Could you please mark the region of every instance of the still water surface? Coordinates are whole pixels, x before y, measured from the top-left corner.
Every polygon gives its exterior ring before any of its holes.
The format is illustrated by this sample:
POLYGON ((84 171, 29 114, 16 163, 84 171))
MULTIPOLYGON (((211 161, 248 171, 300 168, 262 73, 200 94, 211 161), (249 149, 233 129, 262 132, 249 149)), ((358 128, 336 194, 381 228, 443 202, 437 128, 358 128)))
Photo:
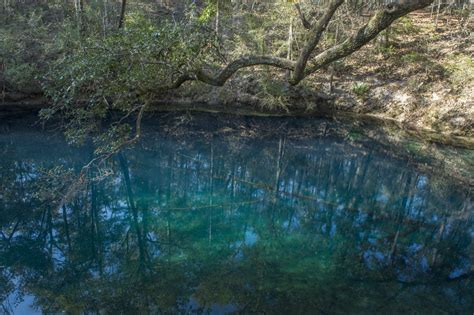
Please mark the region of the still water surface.
MULTIPOLYGON (((87 146, 79 148, 68 146, 59 134, 42 130, 38 126, 12 121, 0 131, 0 314, 53 314, 65 312, 72 314, 244 313, 379 314, 390 313, 447 314, 472 314, 474 310, 474 233, 471 178, 456 179, 441 159, 419 158, 420 144, 412 139, 400 145, 382 129, 317 119, 244 119, 230 122, 208 115, 172 115, 147 123, 141 143, 123 151, 109 162, 88 172, 92 180, 61 205, 58 201, 73 183, 70 177, 91 159, 93 150, 87 146)), ((472 166, 472 151, 446 148, 455 157, 462 157, 472 166)), ((428 157, 439 151, 429 147, 428 157)))

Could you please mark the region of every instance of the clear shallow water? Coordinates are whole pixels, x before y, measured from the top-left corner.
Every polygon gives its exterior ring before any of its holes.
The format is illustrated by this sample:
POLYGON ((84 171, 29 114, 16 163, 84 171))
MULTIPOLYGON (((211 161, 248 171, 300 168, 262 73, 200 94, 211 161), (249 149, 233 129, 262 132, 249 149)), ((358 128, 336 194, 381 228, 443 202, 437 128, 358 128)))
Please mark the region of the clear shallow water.
MULTIPOLYGON (((446 160, 428 158, 441 153, 412 140, 396 143, 383 127, 361 126, 318 119, 246 119, 226 121, 210 115, 170 116, 147 124, 142 142, 126 150, 109 163, 90 172, 90 177, 103 178, 87 185, 62 207, 58 208, 58 199, 70 184, 64 170, 78 171, 92 156, 92 148, 69 148, 58 135, 18 122, 4 124, 0 136, 0 297, 4 311, 17 314, 54 313, 122 313, 126 314, 187 313, 309 313, 332 314, 361 313, 452 313, 471 314, 474 310, 474 233, 471 178, 466 181, 455 180, 446 160)), ((455 157, 463 157, 470 164, 471 151, 446 148, 455 157)))

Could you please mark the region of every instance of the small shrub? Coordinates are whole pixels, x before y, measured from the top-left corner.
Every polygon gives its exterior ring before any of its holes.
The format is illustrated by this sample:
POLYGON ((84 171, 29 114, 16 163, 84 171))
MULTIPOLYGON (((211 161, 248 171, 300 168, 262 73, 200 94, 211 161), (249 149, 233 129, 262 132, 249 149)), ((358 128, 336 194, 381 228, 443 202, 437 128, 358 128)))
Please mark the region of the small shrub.
POLYGON ((450 80, 453 84, 459 87, 465 86, 470 82, 474 80, 474 62, 471 56, 464 54, 457 54, 449 56, 447 60, 443 64, 446 69, 447 73, 449 74, 450 80))
POLYGON ((407 54, 402 56, 401 58, 403 62, 408 63, 417 63, 426 61, 427 58, 423 55, 417 52, 410 52, 407 54))
POLYGON ((415 26, 410 18, 406 16, 405 16, 403 17, 402 17, 394 24, 393 29, 394 34, 399 35, 409 35, 416 34, 420 32, 419 28, 415 26))
POLYGON ((385 56, 391 56, 395 54, 396 52, 396 48, 392 45, 387 46, 383 45, 377 45, 376 47, 376 51, 381 54, 385 56))
POLYGON ((366 97, 370 89, 368 85, 366 83, 360 82, 356 82, 358 83, 354 83, 352 87, 352 92, 358 96, 359 97, 366 97))
POLYGON ((257 91, 256 95, 261 99, 261 107, 272 110, 281 109, 288 111, 288 105, 289 103, 287 89, 284 82, 277 80, 270 76, 264 76, 258 80, 258 84, 256 86, 257 91))

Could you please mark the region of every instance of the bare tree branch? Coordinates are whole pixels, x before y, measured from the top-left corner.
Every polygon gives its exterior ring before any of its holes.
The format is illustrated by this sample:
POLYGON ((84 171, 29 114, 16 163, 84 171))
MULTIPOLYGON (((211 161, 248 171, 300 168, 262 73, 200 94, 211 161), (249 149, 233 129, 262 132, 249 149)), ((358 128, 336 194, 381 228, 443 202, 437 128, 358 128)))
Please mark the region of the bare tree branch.
POLYGON ((310 30, 312 26, 311 24, 306 18, 300 7, 299 3, 295 3, 295 5, 294 5, 297 11, 301 21, 304 28, 310 30))

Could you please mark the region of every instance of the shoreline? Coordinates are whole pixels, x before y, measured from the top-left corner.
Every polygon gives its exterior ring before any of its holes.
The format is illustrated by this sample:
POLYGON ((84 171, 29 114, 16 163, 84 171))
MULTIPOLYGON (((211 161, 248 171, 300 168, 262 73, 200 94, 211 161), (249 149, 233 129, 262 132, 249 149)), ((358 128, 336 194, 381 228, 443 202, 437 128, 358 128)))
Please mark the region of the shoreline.
MULTIPOLYGON (((176 100, 160 100, 153 102, 147 112, 198 112, 239 116, 262 117, 298 117, 309 118, 313 117, 337 119, 339 118, 374 123, 390 124, 405 132, 409 135, 420 140, 443 145, 447 145, 467 149, 474 150, 474 137, 454 135, 447 133, 418 127, 408 123, 404 123, 390 117, 374 113, 364 113, 348 110, 344 110, 336 108, 328 102, 322 102, 310 110, 299 108, 288 108, 288 110, 278 109, 268 109, 252 104, 240 103, 234 104, 231 108, 230 104, 211 102, 193 101, 174 99, 176 100)), ((48 107, 48 100, 43 97, 27 98, 18 101, 13 101, 0 103, 0 118, 17 117, 30 114, 36 114, 42 109, 48 107)))

